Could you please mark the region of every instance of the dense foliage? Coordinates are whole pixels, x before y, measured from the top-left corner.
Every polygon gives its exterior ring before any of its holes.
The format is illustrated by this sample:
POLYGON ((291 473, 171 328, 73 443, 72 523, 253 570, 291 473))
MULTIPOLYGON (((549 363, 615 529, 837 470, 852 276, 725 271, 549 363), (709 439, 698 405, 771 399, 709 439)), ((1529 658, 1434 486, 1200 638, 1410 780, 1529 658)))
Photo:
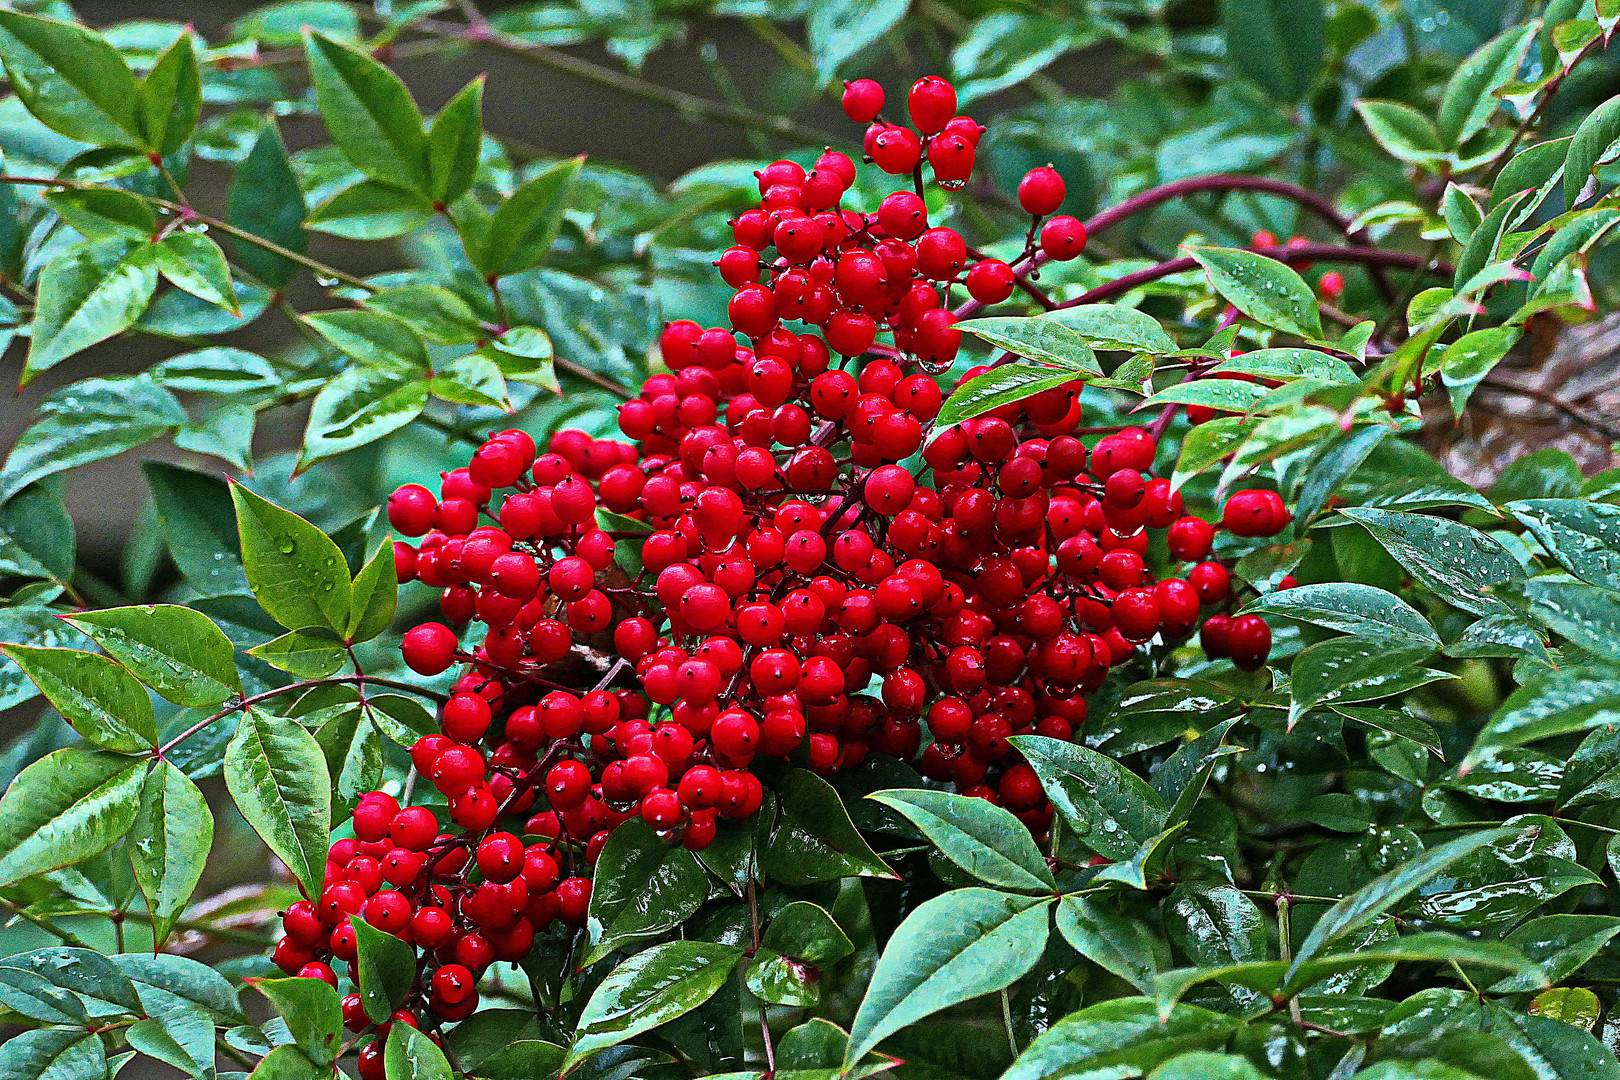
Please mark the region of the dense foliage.
POLYGON ((0 469, 0 703, 25 720, 0 757, 0 1079, 104 1078, 119 1070, 273 1080, 570 1077, 1260 1078, 1620 1078, 1620 478, 1611 387, 1557 387, 1537 366, 1613 311, 1620 105, 1605 49, 1620 23, 1615 0, 1507 3, 1093 0, 1072 10, 903 0, 475 6, 294 1, 254 11, 217 41, 170 23, 88 28, 59 2, 0 9, 0 294, 22 382, 57 381, 0 469), (596 160, 545 157, 485 131, 481 78, 425 118, 390 62, 495 49, 693 119, 746 130, 759 159, 710 163, 666 185, 596 160), (192 463, 145 460, 146 499, 116 573, 76 562, 71 470, 167 441, 192 463), (715 99, 647 79, 647 58, 724 19, 773 49, 772 111, 756 111, 718 66, 715 99), (1486 452, 1469 435, 1524 407, 1547 414, 1499 468, 1446 468, 1486 452), (1084 49, 1129 73, 1107 101, 1070 96, 1051 74, 1084 49), (136 337, 161 342, 164 360, 141 372, 58 379, 136 337), (255 457, 254 442, 292 413, 305 425, 296 451, 255 457), (308 118, 331 140, 290 152, 282 128, 308 118), (221 208, 198 197, 209 171, 230 177, 221 208), (829 102, 852 122, 823 136, 829 102))

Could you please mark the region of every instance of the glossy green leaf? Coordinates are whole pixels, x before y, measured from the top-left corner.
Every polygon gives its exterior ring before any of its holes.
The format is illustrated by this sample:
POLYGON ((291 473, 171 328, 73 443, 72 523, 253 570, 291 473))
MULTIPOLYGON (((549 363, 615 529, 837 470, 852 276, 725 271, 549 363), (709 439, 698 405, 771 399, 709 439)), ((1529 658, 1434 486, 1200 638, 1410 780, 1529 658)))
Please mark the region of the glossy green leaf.
POLYGON ((269 1000, 284 1021, 298 1048, 313 1061, 324 1066, 335 1060, 342 1039, 342 1019, 339 995, 335 989, 320 979, 293 978, 255 979, 250 985, 269 1000))
POLYGON ((1611 589, 1620 589, 1620 506, 1583 499, 1530 499, 1508 503, 1504 508, 1514 515, 1559 564, 1584 581, 1611 589))
POLYGON ((1057 322, 1077 332, 1092 349, 1111 350, 1160 354, 1176 351, 1177 345, 1156 319, 1141 310, 1110 304, 1088 304, 1047 313, 1038 318, 1045 321, 1057 322))
POLYGON ((729 978, 743 950, 730 946, 693 941, 675 941, 640 952, 613 970, 594 990, 581 1013, 574 1040, 561 1069, 567 1074, 591 1056, 695 1009, 717 993, 729 978))
POLYGON ((1005 988, 1023 976, 1037 962, 1048 935, 1050 899, 1007 895, 984 888, 957 889, 923 903, 902 922, 885 948, 852 1025, 844 1068, 849 1069, 887 1036, 928 1015, 955 1004, 1005 988))
POLYGON ((47 1024, 89 1027, 88 1014, 83 1003, 77 998, 34 971, 12 966, 0 966, 0 1006, 18 1015, 47 1024))
POLYGON ((1054 366, 1070 372, 1072 377, 1102 374, 1095 357, 1084 336, 1064 323, 1043 317, 1018 318, 1012 317, 993 317, 973 320, 962 324, 962 330, 995 347, 1037 363, 1054 366))
POLYGON ((1569 142, 1565 160, 1563 186, 1565 209, 1573 209, 1581 202, 1593 180, 1593 173, 1620 135, 1620 95, 1604 101, 1584 117, 1569 142))
POLYGON ((1518 562, 1491 537, 1464 525, 1443 518, 1364 507, 1342 508, 1341 513, 1363 525, 1396 561, 1450 604, 1482 616, 1508 610, 1504 602, 1490 593, 1494 587, 1524 580, 1524 573, 1518 562))
POLYGON ((1028 892, 1049 893, 1057 887, 1050 870, 1036 847, 1027 828, 1007 810, 981 799, 935 791, 896 789, 867 796, 892 808, 907 818, 954 863, 986 884, 1028 892))
MULTIPOLYGON (((429 343, 444 345, 466 345, 478 341, 485 334, 476 315, 460 296, 441 286, 422 284, 405 284, 382 289, 367 298, 367 307, 403 322, 429 343)), ((544 339, 543 332, 522 327, 544 339)), ((518 334, 514 328, 503 339, 518 334)))
POLYGON ((1004 405, 1022 401, 1042 391, 1065 386, 1076 381, 1076 372, 1015 363, 995 367, 974 377, 955 389, 943 404, 932 431, 937 433, 963 421, 983 414, 1004 405))
POLYGON ((1162 1064, 1149 1075, 1149 1080, 1263 1080, 1264 1074, 1246 1059, 1234 1055, 1200 1051, 1178 1056, 1162 1064))
POLYGON ((1188 246, 1184 249, 1205 271, 1213 288, 1246 315, 1265 325, 1302 337, 1315 339, 1322 337, 1322 327, 1314 293, 1299 275, 1281 262, 1239 249, 1188 246))
POLYGON ((108 1065, 101 1037, 81 1028, 42 1028, 16 1034, 0 1044, 0 1075, 10 1080, 56 1080, 61 1077, 76 1080, 104 1080, 109 1076, 108 1065))
POLYGON ((419 191, 400 187, 387 181, 367 179, 349 186, 312 208, 305 225, 312 230, 354 240, 382 240, 411 233, 423 227, 433 217, 433 203, 419 191))
POLYGON ((1226 745, 1225 741, 1237 720, 1228 719, 1217 723, 1204 733, 1182 745, 1153 772, 1151 782, 1154 789, 1171 808, 1167 823, 1173 825, 1189 820, 1215 768, 1227 757, 1242 752, 1242 748, 1226 745))
POLYGON ((410 1025, 396 1024, 391 1027, 385 1048, 384 1063, 386 1080, 451 1080, 455 1075, 443 1050, 425 1033, 410 1025))
POLYGON ((561 223, 571 191, 584 159, 574 158, 556 164, 530 179, 497 208, 491 220, 489 235, 474 258, 485 277, 500 277, 536 267, 546 260, 561 223))
POLYGON ((1291 691, 1290 724, 1298 721, 1307 711, 1327 703, 1375 700, 1394 695, 1437 678, 1451 678, 1446 672, 1431 672, 1419 666, 1434 650, 1435 644, 1403 638, 1376 638, 1353 635, 1320 642, 1299 653, 1291 669, 1291 691))
POLYGON ((172 954, 126 954, 117 954, 112 959, 118 970, 130 979, 149 1014, 184 1011, 210 1017, 221 1025, 246 1023, 247 1018, 241 1007, 236 990, 224 976, 197 960, 172 954))
POLYGON ((1190 1005, 1177 1004, 1163 1017, 1147 998, 1118 998, 1093 1005, 1064 1017, 1031 1043, 1004 1074, 1002 1080, 1040 1080, 1060 1076, 1126 1076, 1145 1071, 1178 1054, 1221 1047, 1239 1026, 1239 1019, 1190 1005))
POLYGON ((149 696, 128 670, 106 656, 77 650, 7 645, 0 649, 34 681, 41 691, 85 740, 103 749, 126 754, 154 748, 158 741, 155 720, 149 696))
POLYGON ((1162 942, 1154 940, 1152 931, 1141 921, 1122 915, 1108 898, 1068 895, 1061 899, 1056 912, 1056 927, 1070 945, 1083 956, 1145 992, 1151 989, 1154 978, 1161 966, 1161 956, 1168 963, 1168 949, 1162 942))
POLYGON ((592 948, 587 958, 599 958, 625 946, 641 942, 675 928, 697 911, 707 894, 707 877, 696 856, 685 848, 663 842, 644 821, 634 820, 613 831, 598 858, 599 873, 595 880, 587 916, 592 948))
POLYGON ((266 613, 290 629, 323 628, 341 635, 347 630, 352 589, 345 560, 334 542, 309 522, 259 496, 239 484, 231 484, 231 496, 236 509, 244 569, 254 596, 266 613))
POLYGON ((41 300, 36 309, 28 355, 21 380, 24 384, 61 361, 131 327, 145 309, 157 285, 158 272, 154 246, 145 243, 133 244, 128 239, 108 238, 72 247, 51 261, 41 273, 37 288, 41 300))
POLYGON ((1164 914, 1166 928, 1173 943, 1196 964, 1207 968, 1267 959, 1269 949, 1265 921, 1255 902, 1232 886, 1186 883, 1177 886, 1167 899, 1164 914))
POLYGON ((1442 384, 1446 387, 1454 416, 1461 417, 1465 405, 1474 390, 1520 338, 1519 330, 1511 327, 1495 327, 1468 333, 1445 347, 1440 363, 1442 384))
POLYGON ((1179 490, 1185 482, 1237 451, 1255 430, 1255 421, 1237 416, 1216 418, 1193 428, 1182 442, 1178 459, 1172 475, 1172 488, 1179 490))
POLYGON ((1574 581, 1537 578, 1527 584, 1526 593, 1531 602, 1530 617, 1588 651, 1620 664, 1620 592, 1574 581))
POLYGON ((1353 475, 1386 438, 1393 434, 1393 429, 1383 425, 1370 425, 1327 439, 1311 457, 1301 479, 1292 507, 1298 535, 1305 532, 1341 486, 1353 475))
MULTIPOLYGON (((1517 927, 1503 939, 1505 944, 1517 949, 1541 966, 1546 981, 1556 984, 1572 976, 1620 932, 1620 916, 1561 914, 1537 918, 1517 927)), ((1524 992, 1536 989, 1540 981, 1520 975, 1506 978, 1489 988, 1496 993, 1524 992)))
POLYGON ((1322 915, 1304 941, 1300 943, 1288 971, 1288 980, 1293 981, 1303 965, 1323 952, 1327 947, 1376 917, 1388 911, 1426 883, 1441 875, 1452 865, 1485 845, 1507 837, 1513 832, 1508 829, 1493 829, 1472 833, 1432 848, 1379 877, 1337 903, 1322 915))
POLYGON ((1533 20, 1507 30, 1476 50, 1456 70, 1448 81, 1440 103, 1438 125, 1442 142, 1449 147, 1459 146, 1481 130, 1502 102, 1494 93, 1517 76, 1521 62, 1540 28, 1540 22, 1533 20))
POLYGON ((909 5, 908 0, 829 0, 811 7, 806 27, 809 48, 814 64, 816 85, 824 85, 836 75, 843 64, 876 42, 896 26, 905 15, 909 5))
POLYGON ((373 442, 415 420, 426 406, 431 386, 425 372, 400 362, 382 369, 352 365, 320 391, 312 405, 304 435, 304 444, 299 463, 300 472, 317 462, 373 442))
POLYGON ((783 777, 777 788, 778 806, 761 858, 763 869, 785 884, 801 885, 848 876, 893 877, 895 872, 874 852, 855 828, 836 791, 825 780, 806 770, 796 768, 783 777))
POLYGON ((186 26, 175 38, 140 82, 140 113, 147 147, 165 157, 176 154, 188 142, 196 128, 202 111, 202 82, 194 38, 190 28, 186 26))
POLYGON ((396 936, 373 927, 359 916, 351 916, 350 921, 355 932, 358 957, 358 986, 367 1015, 375 1024, 385 1021, 405 998, 416 978, 416 953, 411 946, 396 936))
POLYGON ((375 179, 395 183, 423 193, 429 191, 426 137, 421 116, 403 82, 383 64, 363 52, 318 33, 311 33, 306 40, 306 53, 320 111, 335 144, 354 167, 375 179))
POLYGON ((84 26, 11 11, 0 12, 0 56, 14 92, 33 115, 52 130, 84 143, 129 146, 142 146, 138 86, 127 64, 107 40, 84 26))
POLYGON ((117 188, 85 188, 48 191, 43 197, 45 203, 59 215, 65 223, 88 239, 99 240, 114 238, 135 242, 150 241, 158 230, 156 216, 149 203, 132 193, 117 188))
POLYGON ((80 612, 67 619, 154 691, 178 705, 193 707, 216 706, 242 690, 236 667, 234 645, 207 616, 188 608, 172 605, 126 607, 80 612))
POLYGON ((1427 116, 1407 105, 1393 101, 1363 99, 1355 102, 1355 106, 1373 137, 1383 149, 1398 160, 1420 166, 1432 166, 1444 157, 1445 151, 1438 129, 1427 116))
POLYGON ((1159 833, 1166 819, 1166 810, 1156 791, 1117 761, 1081 745, 1033 735, 1014 737, 1014 745, 1026 756, 1055 806, 1075 832, 1078 841, 1112 861, 1131 859, 1139 844, 1159 833))
POLYGON ((0 798, 0 887, 11 886, 26 878, 92 858, 125 836, 133 820, 144 773, 143 762, 101 751, 66 748, 50 753, 21 771, 0 798))
POLYGON ((188 421, 185 412, 173 395, 143 376, 83 380, 53 392, 40 407, 40 416, 14 444, 0 474, 0 501, 7 500, 39 479, 127 451, 168 434, 188 421))
POLYGON ((177 766, 161 760, 145 778, 129 837, 129 852, 135 876, 153 919, 153 935, 160 943, 192 898, 203 873, 213 840, 214 821, 205 798, 195 785, 177 766))
POLYGON ((1611 668, 1604 666, 1569 666, 1539 675, 1513 691, 1501 704, 1481 729, 1463 765, 1464 769, 1493 751, 1523 745, 1540 739, 1571 733, 1611 722, 1620 708, 1620 679, 1611 668))
POLYGON ((385 540, 353 579, 351 597, 351 610, 346 640, 358 643, 372 640, 383 633, 392 621, 397 608, 398 596, 398 582, 394 566, 392 542, 385 540))
POLYGON ((324 877, 331 818, 328 766, 315 737, 295 722, 250 708, 242 714, 240 723, 225 752, 224 770, 227 787, 244 818, 312 895, 320 890, 324 877))

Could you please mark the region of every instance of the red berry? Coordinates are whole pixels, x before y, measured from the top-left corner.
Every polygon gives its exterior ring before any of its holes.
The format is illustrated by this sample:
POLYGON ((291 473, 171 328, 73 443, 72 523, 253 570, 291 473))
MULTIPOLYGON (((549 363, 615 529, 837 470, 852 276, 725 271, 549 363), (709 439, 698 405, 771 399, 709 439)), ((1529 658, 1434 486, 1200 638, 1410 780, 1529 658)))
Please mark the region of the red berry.
POLYGON ((869 124, 883 108, 885 96, 882 86, 872 79, 860 79, 852 82, 846 82, 842 100, 843 109, 850 120, 858 124, 869 124))
POLYGON ((945 126, 955 115, 958 96, 953 86, 946 80, 937 76, 925 76, 912 86, 908 95, 908 106, 911 118, 918 130, 925 134, 934 134, 943 130, 945 126))
POLYGON ((1083 223, 1071 216, 1057 216, 1048 220, 1041 228, 1039 238, 1042 251, 1054 261, 1067 261, 1078 257, 1084 249, 1088 240, 1086 228, 1083 223))
POLYGON ((402 654, 407 666, 419 674, 430 676, 439 674, 449 668, 458 642, 455 633, 445 626, 437 623, 428 623, 417 626, 406 632, 402 645, 402 654))
POLYGON ((1066 191, 1061 175, 1052 166, 1043 166, 1030 170, 1020 181, 1017 194, 1020 204, 1026 212, 1039 217, 1054 213, 1063 203, 1066 191))

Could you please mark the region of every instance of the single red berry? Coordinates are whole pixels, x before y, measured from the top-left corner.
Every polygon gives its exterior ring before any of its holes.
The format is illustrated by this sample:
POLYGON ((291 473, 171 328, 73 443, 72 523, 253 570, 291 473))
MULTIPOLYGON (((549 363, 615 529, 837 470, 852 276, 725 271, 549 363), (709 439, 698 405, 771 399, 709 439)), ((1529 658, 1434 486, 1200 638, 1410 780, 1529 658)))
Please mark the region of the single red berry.
POLYGON ((1084 249, 1088 239, 1085 225, 1076 218, 1069 216, 1058 216, 1050 219, 1042 226, 1039 236, 1041 250, 1054 261, 1067 261, 1078 257, 1084 249))
POLYGON ((846 115, 850 120, 858 124, 870 124, 882 109, 885 98, 884 90, 880 84, 870 79, 860 79, 852 82, 846 82, 842 100, 842 105, 846 115))
POLYGON ((1030 170, 1020 181, 1017 194, 1020 204, 1026 212, 1038 217, 1054 213, 1063 203, 1066 192, 1064 181, 1056 169, 1050 166, 1043 166, 1030 170))

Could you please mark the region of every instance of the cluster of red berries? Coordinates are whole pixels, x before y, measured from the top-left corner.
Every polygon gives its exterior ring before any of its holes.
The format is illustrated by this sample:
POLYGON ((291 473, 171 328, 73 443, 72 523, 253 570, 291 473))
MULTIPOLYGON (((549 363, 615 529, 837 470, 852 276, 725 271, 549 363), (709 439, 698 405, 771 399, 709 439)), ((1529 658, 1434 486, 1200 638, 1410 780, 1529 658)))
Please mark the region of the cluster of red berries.
POLYGON ((1049 830, 1052 805, 1009 739, 1019 733, 1074 740, 1086 719, 1086 694, 1152 642, 1178 643, 1202 626, 1205 651, 1252 670, 1266 661, 1271 632, 1256 616, 1231 617, 1232 577, 1211 551, 1219 527, 1243 538, 1277 534, 1291 519, 1275 492, 1248 489, 1231 496, 1217 525, 1186 513, 1169 480, 1151 475, 1159 446, 1145 429, 1123 426, 1088 446, 1078 435, 1081 384, 1069 384, 935 432, 944 394, 935 374, 955 358, 960 338, 950 304, 957 285, 979 304, 1006 300, 1039 253, 1073 259, 1086 242, 1083 224, 1058 216, 1064 183, 1050 167, 1031 170, 1017 193, 1032 218, 1023 254, 1011 263, 971 256, 958 232, 930 224, 920 192, 923 159, 947 187, 967 179, 979 133, 944 80, 925 78, 910 90, 911 129, 881 121, 882 89, 865 80, 847 86, 845 111, 868 128, 867 155, 885 172, 914 175, 917 189, 887 195, 872 214, 843 204, 856 175, 850 158, 828 150, 810 172, 784 160, 759 171, 760 205, 739 215, 718 270, 733 290, 728 328, 673 321, 659 341, 665 365, 618 414, 626 443, 563 430, 542 451, 520 430, 496 433, 434 492, 407 484, 388 501, 396 543, 397 578, 439 588, 444 620, 411 628, 402 644, 406 664, 426 676, 464 665, 435 733, 411 749, 416 770, 448 799, 448 821, 377 792, 359 800, 352 837, 333 844, 323 893, 290 909, 276 959, 285 970, 335 980, 330 958, 353 961, 352 914, 419 947, 425 963, 415 999, 443 1020, 468 1014, 483 967, 525 955, 536 932, 586 919, 590 867, 616 826, 638 815, 668 842, 703 850, 722 820, 753 815, 782 761, 831 775, 875 752, 917 762, 926 776, 1009 807, 1038 836, 1049 830), (1146 557, 1157 534, 1178 571, 1155 579, 1146 557), (639 548, 639 568, 615 557, 626 542, 639 548))

